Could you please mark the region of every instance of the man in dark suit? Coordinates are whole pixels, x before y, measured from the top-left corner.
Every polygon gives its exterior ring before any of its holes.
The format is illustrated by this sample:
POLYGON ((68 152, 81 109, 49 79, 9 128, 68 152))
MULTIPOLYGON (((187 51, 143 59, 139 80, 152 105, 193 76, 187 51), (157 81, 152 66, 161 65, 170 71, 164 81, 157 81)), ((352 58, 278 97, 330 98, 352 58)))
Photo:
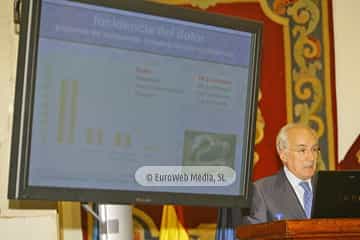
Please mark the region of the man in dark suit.
POLYGON ((315 172, 317 159, 319 154, 319 149, 318 138, 314 130, 306 125, 297 123, 291 123, 284 126, 279 132, 276 141, 276 148, 284 167, 276 174, 259 180, 253 183, 251 189, 251 203, 249 215, 242 218, 242 224, 251 224, 267 222, 275 220, 290 219, 303 219, 310 218, 312 195, 312 178, 315 172))

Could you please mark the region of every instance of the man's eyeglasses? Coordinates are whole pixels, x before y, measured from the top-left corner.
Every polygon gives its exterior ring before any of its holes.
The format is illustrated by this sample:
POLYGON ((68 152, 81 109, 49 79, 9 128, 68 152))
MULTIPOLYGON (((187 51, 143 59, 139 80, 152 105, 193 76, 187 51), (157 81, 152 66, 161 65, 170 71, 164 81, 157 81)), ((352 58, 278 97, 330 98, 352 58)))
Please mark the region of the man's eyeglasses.
POLYGON ((320 148, 318 147, 314 147, 310 148, 300 147, 302 148, 290 149, 289 150, 294 152, 301 156, 305 156, 306 154, 310 153, 314 156, 318 156, 320 152, 320 148))

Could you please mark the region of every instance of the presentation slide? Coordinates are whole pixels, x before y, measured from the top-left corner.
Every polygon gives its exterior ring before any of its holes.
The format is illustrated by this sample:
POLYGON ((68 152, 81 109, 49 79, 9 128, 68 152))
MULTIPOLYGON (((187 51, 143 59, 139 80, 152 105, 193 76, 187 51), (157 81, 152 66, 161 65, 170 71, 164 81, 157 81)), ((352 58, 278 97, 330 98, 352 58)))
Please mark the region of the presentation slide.
POLYGON ((237 195, 241 192, 240 185, 243 161, 243 140, 247 106, 251 34, 233 30, 130 12, 61 1, 49 1, 42 3, 39 49, 37 64, 30 161, 29 185, 81 188, 219 194, 237 195))

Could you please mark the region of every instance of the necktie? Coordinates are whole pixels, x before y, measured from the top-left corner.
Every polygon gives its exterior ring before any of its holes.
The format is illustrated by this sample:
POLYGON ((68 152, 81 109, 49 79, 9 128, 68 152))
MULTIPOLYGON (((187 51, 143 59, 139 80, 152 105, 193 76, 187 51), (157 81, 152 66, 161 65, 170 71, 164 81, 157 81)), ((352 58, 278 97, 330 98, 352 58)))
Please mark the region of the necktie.
POLYGON ((311 213, 312 201, 313 195, 308 182, 302 182, 299 184, 304 190, 304 194, 303 199, 304 205, 304 209, 307 216, 309 218, 311 217, 311 213))

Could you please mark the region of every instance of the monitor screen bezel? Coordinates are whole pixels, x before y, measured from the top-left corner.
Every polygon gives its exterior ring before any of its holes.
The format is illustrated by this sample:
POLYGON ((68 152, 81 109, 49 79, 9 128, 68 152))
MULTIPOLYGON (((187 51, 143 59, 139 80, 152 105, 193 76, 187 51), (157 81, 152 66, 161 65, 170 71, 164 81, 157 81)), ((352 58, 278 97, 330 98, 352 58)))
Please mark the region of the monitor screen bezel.
POLYGON ((31 130, 35 89, 37 50, 37 45, 39 37, 41 0, 23 1, 22 10, 18 58, 14 112, 10 165, 10 170, 8 196, 11 199, 29 199, 63 201, 74 201, 106 203, 135 204, 169 204, 215 206, 234 206, 247 207, 249 203, 248 189, 251 178, 254 149, 257 106, 257 98, 259 85, 260 55, 262 36, 262 24, 258 22, 191 9, 136 0, 126 1, 119 1, 109 0, 105 1, 93 0, 80 0, 72 2, 91 4, 120 9, 127 11, 133 11, 152 15, 210 25, 248 32, 253 34, 252 51, 252 66, 250 75, 247 103, 248 116, 246 116, 244 143, 246 151, 242 153, 245 160, 242 178, 245 185, 240 195, 234 196, 230 195, 196 194, 169 192, 147 192, 116 190, 68 188, 30 186, 28 180, 30 160, 31 130))

